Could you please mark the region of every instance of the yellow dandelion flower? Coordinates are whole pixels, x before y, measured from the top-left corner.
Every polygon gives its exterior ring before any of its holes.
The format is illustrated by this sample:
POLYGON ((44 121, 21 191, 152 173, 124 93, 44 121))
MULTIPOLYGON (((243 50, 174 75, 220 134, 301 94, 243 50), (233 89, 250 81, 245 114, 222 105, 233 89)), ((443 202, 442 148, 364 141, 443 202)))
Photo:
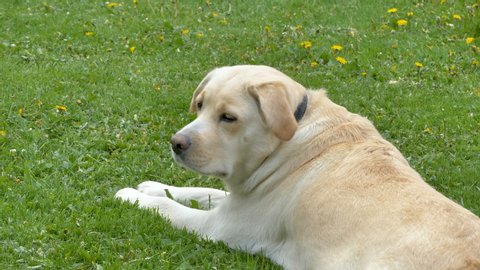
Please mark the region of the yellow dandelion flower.
POLYGON ((138 0, 133 0, 133 3, 136 7, 138 4, 138 0))
POLYGON ((343 65, 347 63, 348 61, 344 58, 340 56, 339 56, 335 58, 337 62, 338 62, 343 65))
POLYGON ((441 0, 440 3, 441 4, 443 4, 447 2, 447 0, 441 0))
POLYGON ((217 17, 220 15, 216 12, 212 12, 211 16, 212 14, 212 17, 217 17))
POLYGON ((478 67, 480 63, 478 63, 480 62, 476 59, 472 61, 472 65, 478 67))
POLYGON ((136 51, 136 47, 134 46, 130 46, 129 49, 130 53, 132 53, 132 54, 136 51))
POLYGON ((56 105, 55 108, 58 112, 65 112, 67 111, 67 107, 63 105, 56 105))
POLYGON ((467 37, 466 39, 466 43, 469 44, 473 43, 475 40, 473 37, 467 37))
POLYGON ((17 110, 19 111, 17 112, 20 117, 24 117, 24 113, 25 111, 23 107, 21 107, 17 110))
POLYGON ((228 23, 227 19, 225 18, 223 18, 218 22, 223 25, 227 25, 228 23))
POLYGON ((95 33, 92 31, 85 31, 84 34, 85 36, 89 37, 94 35, 95 33))
POLYGON ((344 48, 340 45, 336 44, 334 45, 332 45, 331 48, 333 51, 340 51, 344 48))
POLYGON ((456 65, 451 65, 448 69, 448 70, 450 74, 450 75, 455 76, 457 75, 457 70, 458 72, 456 65))
POLYGON ((432 129, 430 127, 426 127, 423 131, 425 133, 432 134, 432 129))
POLYGON ((0 137, 6 137, 7 133, 6 131, 2 130, 0 130, 0 137))
POLYGON ((164 36, 159 34, 158 36, 157 34, 157 38, 159 42, 163 42, 164 40, 164 36))
POLYGON ((197 33, 196 36, 198 38, 203 38, 204 36, 204 34, 202 33, 197 33))
POLYGON ((109 8, 113 8, 118 7, 123 5, 121 3, 113 2, 106 2, 106 6, 109 8))
POLYGON ((185 28, 181 30, 181 34, 184 35, 188 35, 190 31, 188 28, 185 28))
POLYGON ((411 11, 409 11, 408 13, 407 11, 407 16, 410 17, 411 17, 415 14, 411 11))
POLYGON ((398 12, 397 11, 399 10, 396 8, 390 8, 386 11, 391 14, 398 12))
POLYGON ((316 68, 318 66, 318 62, 314 60, 314 62, 313 60, 310 64, 311 68, 316 68))
POLYGON ((415 66, 418 68, 422 68, 423 66, 424 65, 420 62, 415 62, 415 66))
POLYGON ((267 25, 264 27, 264 31, 267 33, 271 32, 271 27, 267 25))
POLYGON ((462 19, 461 15, 457 14, 453 14, 453 19, 457 20, 461 20, 462 19))
POLYGON ((367 76, 367 72, 361 72, 361 76, 366 77, 367 76))
POLYGON ((310 41, 304 41, 300 43, 300 45, 302 48, 309 49, 312 47, 312 42, 310 41))
POLYGON ((403 19, 401 19, 397 21, 397 25, 400 26, 406 26, 408 23, 408 21, 403 19))

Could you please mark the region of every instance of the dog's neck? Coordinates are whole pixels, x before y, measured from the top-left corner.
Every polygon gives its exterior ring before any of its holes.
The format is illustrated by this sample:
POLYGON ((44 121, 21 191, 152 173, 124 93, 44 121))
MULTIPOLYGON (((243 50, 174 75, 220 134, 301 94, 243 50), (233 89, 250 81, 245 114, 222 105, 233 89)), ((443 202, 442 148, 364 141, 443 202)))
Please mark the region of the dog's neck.
POLYGON ((295 118, 298 123, 303 117, 306 111, 308 102, 308 96, 306 95, 304 95, 302 102, 299 104, 295 112, 294 113, 295 118))

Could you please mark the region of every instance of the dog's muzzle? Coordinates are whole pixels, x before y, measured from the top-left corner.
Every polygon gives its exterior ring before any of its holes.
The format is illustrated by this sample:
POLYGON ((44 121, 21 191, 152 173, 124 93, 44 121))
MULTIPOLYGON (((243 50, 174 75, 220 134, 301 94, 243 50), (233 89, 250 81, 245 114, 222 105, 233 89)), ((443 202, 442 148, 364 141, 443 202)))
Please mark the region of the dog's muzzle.
POLYGON ((172 150, 175 154, 180 155, 187 151, 188 149, 191 145, 191 141, 189 137, 180 133, 176 133, 178 134, 173 135, 170 141, 172 150))

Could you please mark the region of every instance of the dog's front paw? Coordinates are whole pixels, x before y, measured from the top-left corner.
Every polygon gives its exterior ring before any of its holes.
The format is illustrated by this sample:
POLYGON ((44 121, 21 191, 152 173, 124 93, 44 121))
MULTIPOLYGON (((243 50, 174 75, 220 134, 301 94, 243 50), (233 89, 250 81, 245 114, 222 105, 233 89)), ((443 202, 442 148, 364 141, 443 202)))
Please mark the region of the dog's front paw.
POLYGON ((145 181, 138 185, 137 190, 144 194, 151 195, 149 196, 154 196, 167 197, 167 194, 165 190, 169 190, 171 192, 174 187, 157 182, 153 181, 145 181))
POLYGON ((124 188, 120 190, 115 194, 115 198, 120 199, 123 201, 129 202, 133 204, 139 200, 142 194, 142 193, 135 189, 131 188, 124 188))
POLYGON ((130 188, 125 188, 120 190, 115 194, 115 198, 119 199, 123 201, 128 202, 132 204, 136 204, 140 208, 150 209, 154 209, 158 211, 162 215, 169 216, 163 213, 164 209, 169 209, 173 201, 166 197, 150 196, 141 192, 136 189, 130 188))

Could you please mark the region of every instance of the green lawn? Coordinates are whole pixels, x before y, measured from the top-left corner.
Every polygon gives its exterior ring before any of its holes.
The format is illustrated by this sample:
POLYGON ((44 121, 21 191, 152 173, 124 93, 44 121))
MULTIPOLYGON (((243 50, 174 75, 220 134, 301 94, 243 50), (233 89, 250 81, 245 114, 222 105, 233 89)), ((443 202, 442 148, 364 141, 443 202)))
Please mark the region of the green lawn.
POLYGON ((166 222, 154 214, 114 200, 113 196, 118 189, 148 180, 158 180, 168 184, 181 185, 223 187, 218 180, 188 172, 175 165, 170 158, 169 137, 194 117, 187 112, 191 94, 204 75, 214 67, 246 63, 270 65, 283 71, 307 87, 314 88, 326 87, 334 101, 369 118, 386 138, 398 147, 429 184, 478 215, 480 210, 480 8, 475 0, 388 1, 257 1, 162 1, 148 0, 109 2, 78 0, 10 0, 0 2, 0 269, 277 269, 267 259, 228 249, 223 245, 199 240, 193 235, 174 229, 166 222))

